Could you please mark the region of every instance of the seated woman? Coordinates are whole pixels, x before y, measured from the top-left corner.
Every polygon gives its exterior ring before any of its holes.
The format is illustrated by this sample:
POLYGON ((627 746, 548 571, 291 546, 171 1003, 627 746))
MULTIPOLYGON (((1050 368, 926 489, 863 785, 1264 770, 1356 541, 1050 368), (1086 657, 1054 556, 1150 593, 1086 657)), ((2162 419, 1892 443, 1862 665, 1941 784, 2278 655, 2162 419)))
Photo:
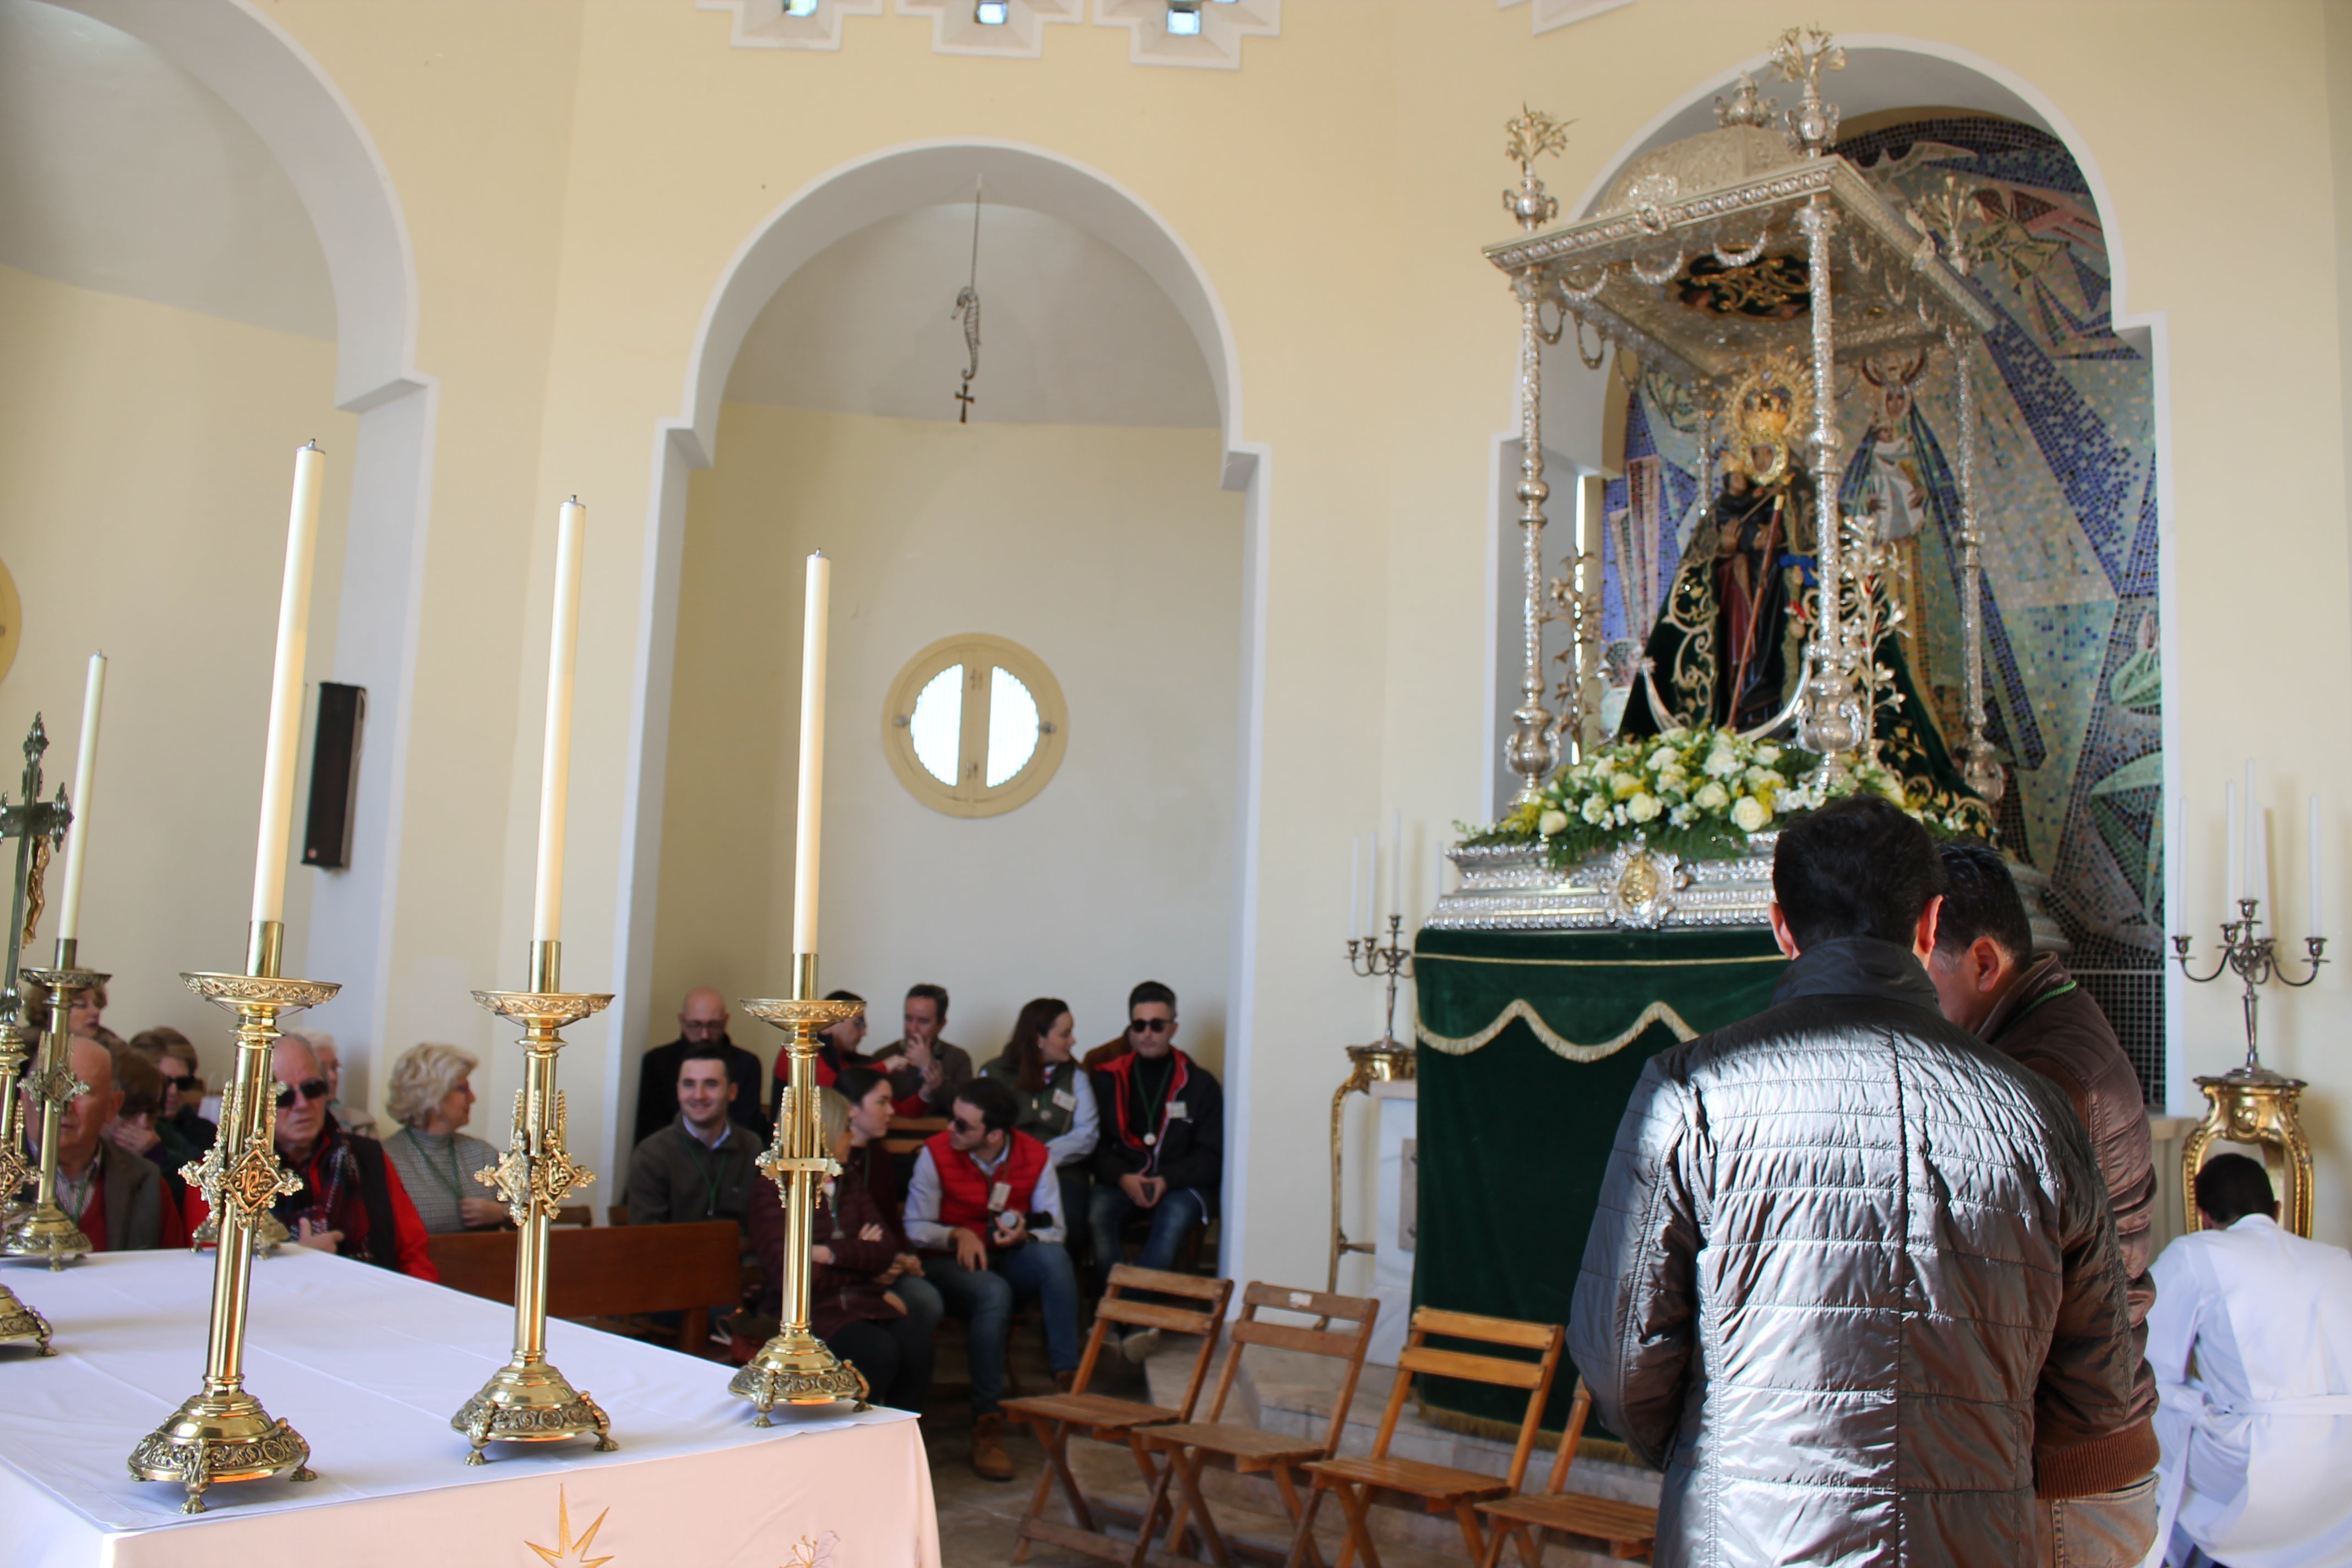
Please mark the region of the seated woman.
POLYGON ((216 1139, 216 1124, 200 1114, 205 1090, 195 1047, 180 1030, 163 1026, 135 1034, 127 1048, 157 1066, 165 1084, 162 1109, 153 1124, 163 1153, 175 1172, 180 1165, 200 1159, 216 1139))
POLYGON ((468 1079, 478 1059, 449 1045, 426 1043, 411 1047, 394 1065, 387 1092, 387 1113, 402 1126, 382 1146, 429 1234, 439 1234, 498 1226, 508 1220, 507 1206, 473 1175, 499 1163, 499 1152, 487 1142, 460 1133, 469 1120, 475 1096, 468 1079))
POLYGON ((1097 1143, 1097 1111, 1089 1074, 1075 1058, 1074 1016, 1066 1003, 1058 998, 1041 997, 1024 1005, 1003 1052, 981 1069, 1011 1088, 1020 1109, 1014 1128, 1044 1142, 1059 1178, 1064 1215, 1085 1215, 1089 1210, 1092 1184, 1087 1163, 1097 1143))
MULTIPOLYGON (((901 1231, 898 1219, 863 1182, 845 1175, 825 1183, 812 1227, 811 1329, 868 1380, 872 1403, 919 1413, 928 1400, 933 1367, 933 1336, 941 1312, 939 1294, 920 1275, 921 1266, 901 1231)), ((759 1310, 771 1318, 782 1315, 785 1226, 781 1192, 773 1182, 762 1181, 748 1202, 745 1226, 766 1277, 759 1310)), ((818 1090, 822 1138, 832 1158, 848 1170, 854 1150, 864 1139, 849 1100, 833 1089, 818 1090)))

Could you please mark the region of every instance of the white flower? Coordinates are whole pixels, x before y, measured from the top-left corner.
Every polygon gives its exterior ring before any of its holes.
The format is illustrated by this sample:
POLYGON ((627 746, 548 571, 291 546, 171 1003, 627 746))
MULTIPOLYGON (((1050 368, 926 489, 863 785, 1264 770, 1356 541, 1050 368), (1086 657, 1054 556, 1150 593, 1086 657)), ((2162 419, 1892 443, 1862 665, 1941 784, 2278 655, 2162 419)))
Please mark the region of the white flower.
POLYGON ((1781 750, 1778 745, 1768 742, 1758 744, 1755 748, 1754 754, 1759 763, 1770 764, 1778 762, 1782 754, 1781 750))
POLYGON ((1570 818, 1564 811, 1554 809, 1543 811, 1538 820, 1538 831, 1541 836, 1549 837, 1565 831, 1570 825, 1570 818))
POLYGON ((1780 788, 1785 782, 1782 777, 1776 770, 1760 766, 1751 766, 1745 771, 1742 782, 1752 791, 1760 788, 1780 788))
POLYGON ((1609 816, 1609 805, 1602 797, 1597 795, 1587 799, 1580 813, 1588 824, 1599 825, 1609 816))
POLYGON ((1644 782, 1638 773, 1619 773, 1613 775, 1611 782, 1612 795, 1619 800, 1625 800, 1643 792, 1644 782))
POLYGON ((1700 788, 1693 797, 1694 804, 1697 806, 1710 811, 1722 809, 1729 805, 1730 795, 1726 787, 1719 782, 1710 781, 1700 788))
POLYGON ((1661 813, 1662 805, 1656 795, 1644 792, 1634 795, 1627 805, 1627 814, 1633 822, 1645 823, 1655 819, 1661 813))
POLYGON ((1760 828, 1769 817, 1767 810, 1754 796, 1742 795, 1731 807, 1732 823, 1744 833, 1752 834, 1760 828))
POLYGON ((1702 766, 1702 771, 1712 778, 1726 778, 1739 772, 1742 765, 1733 751, 1727 747, 1719 745, 1709 752, 1702 766))
POLYGON ((1701 814, 1696 806, 1686 804, 1674 808, 1670 815, 1670 821, 1675 827, 1686 827, 1697 820, 1701 814))

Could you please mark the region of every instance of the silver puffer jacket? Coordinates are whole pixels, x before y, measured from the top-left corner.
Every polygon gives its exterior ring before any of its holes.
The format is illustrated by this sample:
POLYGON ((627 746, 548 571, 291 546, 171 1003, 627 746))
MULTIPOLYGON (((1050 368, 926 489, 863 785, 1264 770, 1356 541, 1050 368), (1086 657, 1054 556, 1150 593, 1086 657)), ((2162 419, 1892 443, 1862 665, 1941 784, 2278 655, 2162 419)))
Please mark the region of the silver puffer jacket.
POLYGON ((1943 1021, 1924 970, 1906 949, 1871 939, 1822 942, 1793 963, 1769 1008, 1753 1019, 1662 1054, 1648 1064, 1623 1118, 1573 1300, 1570 1347, 1607 1426, 1666 1472, 1654 1562, 1661 1565, 1923 1564, 1998 1568, 2035 1561, 2034 1456, 2102 1437, 2129 1421, 2137 1352, 2107 1197, 2084 1133, 2059 1091, 1943 1021))

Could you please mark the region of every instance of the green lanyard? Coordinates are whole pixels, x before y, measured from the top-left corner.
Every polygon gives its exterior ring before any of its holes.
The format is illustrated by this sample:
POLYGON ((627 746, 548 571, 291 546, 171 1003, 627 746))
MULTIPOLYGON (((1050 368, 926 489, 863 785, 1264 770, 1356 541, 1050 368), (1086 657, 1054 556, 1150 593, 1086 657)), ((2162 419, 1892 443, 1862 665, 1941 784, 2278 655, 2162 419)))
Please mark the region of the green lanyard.
POLYGON ((459 1166, 455 1138, 451 1138, 449 1152, 450 1174, 445 1178, 433 1162, 429 1150, 416 1135, 413 1128, 404 1127, 402 1131, 427 1172, 448 1191, 453 1199, 462 1205, 465 1195, 461 1185, 462 1173, 459 1166))
MULTIPOLYGON (((719 1163, 718 1152, 704 1145, 688 1131, 698 1151, 698 1163, 701 1165, 706 1192, 706 1218, 720 1218, 719 1202, 725 1167, 719 1163)), ((731 1127, 722 1136, 722 1142, 733 1134, 731 1127)))

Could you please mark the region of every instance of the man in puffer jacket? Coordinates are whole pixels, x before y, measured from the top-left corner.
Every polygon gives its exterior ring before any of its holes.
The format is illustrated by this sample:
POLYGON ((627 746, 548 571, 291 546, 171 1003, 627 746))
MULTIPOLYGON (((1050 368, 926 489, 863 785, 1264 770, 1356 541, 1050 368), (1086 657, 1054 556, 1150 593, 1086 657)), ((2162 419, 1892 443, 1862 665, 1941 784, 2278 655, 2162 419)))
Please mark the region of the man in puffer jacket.
POLYGON ((1623 1118, 1573 1300, 1570 1346, 1607 1426, 1665 1471, 1654 1562, 1663 1565, 1860 1564, 1983 1568, 2036 1559, 2035 1459, 2104 1438, 2131 1422, 2139 1353, 2105 1189, 2082 1127, 2058 1090, 1944 1020, 1922 961, 1934 946, 1942 879, 1935 847, 1920 826, 1885 800, 1865 794, 1836 802, 1783 829, 1775 856, 1773 930, 1793 963, 1767 1012, 1662 1054, 1648 1064, 1623 1118))

